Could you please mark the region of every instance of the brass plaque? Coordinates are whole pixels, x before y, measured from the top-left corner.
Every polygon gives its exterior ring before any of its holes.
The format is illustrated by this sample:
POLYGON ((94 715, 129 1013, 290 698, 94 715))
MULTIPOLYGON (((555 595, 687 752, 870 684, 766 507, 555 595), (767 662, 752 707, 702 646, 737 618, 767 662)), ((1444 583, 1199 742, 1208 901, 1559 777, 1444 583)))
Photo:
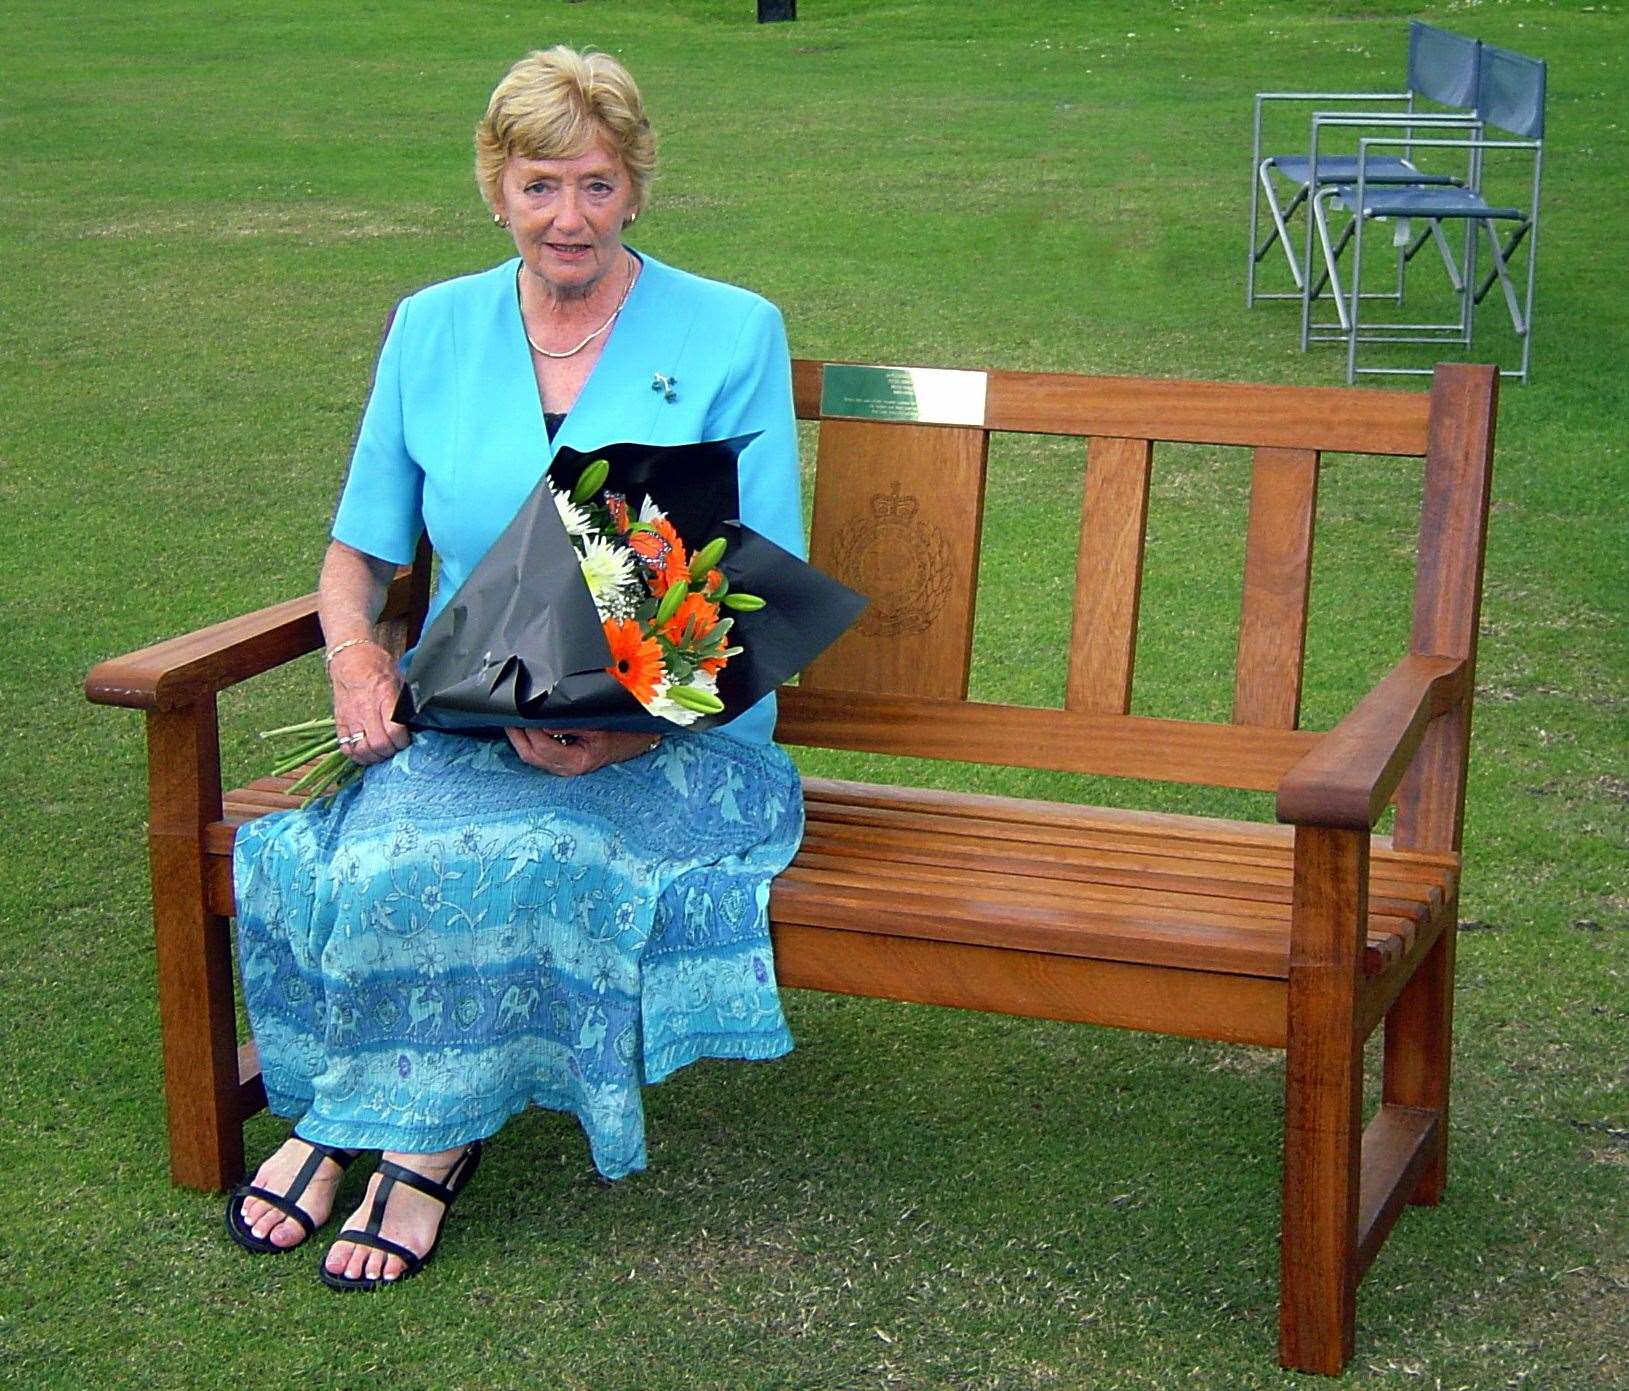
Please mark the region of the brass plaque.
POLYGON ((946 425, 983 426, 988 374, 979 371, 828 363, 822 369, 821 412, 822 416, 946 425))

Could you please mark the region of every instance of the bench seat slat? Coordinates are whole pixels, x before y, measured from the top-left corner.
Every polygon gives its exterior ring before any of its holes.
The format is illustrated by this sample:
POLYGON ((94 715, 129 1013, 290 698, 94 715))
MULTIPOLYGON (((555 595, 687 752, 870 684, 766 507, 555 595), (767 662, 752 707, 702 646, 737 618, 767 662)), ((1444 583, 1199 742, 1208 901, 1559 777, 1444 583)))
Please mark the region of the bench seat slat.
MULTIPOLYGON (((1291 867, 1285 858, 1252 857, 1247 864, 1226 855, 1210 855, 1190 846, 1105 844, 1094 837, 1022 840, 980 836, 973 827, 924 826, 919 829, 844 823, 815 811, 808 819, 803 845, 822 844, 861 857, 925 858, 947 865, 989 862, 1059 878, 1079 878, 1083 875, 1127 875, 1137 882, 1168 876, 1232 883, 1234 896, 1289 902, 1291 867)), ((1396 871, 1382 859, 1370 879, 1370 890, 1427 903, 1441 878, 1396 871)))
MULTIPOLYGON (((1288 882, 1292 845, 1286 841, 1249 848, 1227 843, 1162 837, 1157 834, 1117 834, 1037 823, 1005 825, 932 813, 915 814, 891 809, 847 809, 838 804, 808 803, 808 826, 828 836, 896 845, 901 837, 950 841, 993 850, 995 846, 1046 847, 1049 855, 1063 851, 1090 855, 1093 863, 1175 869, 1202 863, 1228 867, 1233 877, 1256 882, 1288 882), (1150 865, 1149 856, 1162 862, 1150 865)), ((1382 852, 1376 855, 1374 883, 1418 886, 1426 890, 1442 881, 1445 868, 1382 852)))
MULTIPOLYGON (((1044 924, 1057 932, 1031 948, 1132 960, 1195 969, 1236 969, 1255 974, 1287 975, 1288 911, 1276 916, 1235 911, 1242 903, 1196 894, 1172 896, 1100 885, 1069 885, 988 873, 938 870, 918 875, 896 868, 870 870, 817 854, 800 856, 781 877, 772 895, 783 885, 820 886, 822 891, 852 890, 870 904, 867 930, 933 936, 941 922, 969 920, 1002 924, 974 940, 1015 945, 1005 930, 1014 921, 1044 924), (1128 932, 1137 939, 1129 944, 1120 939, 1128 932)), ((1365 969, 1371 975, 1403 956, 1415 936, 1415 921, 1370 913, 1365 969)))
MULTIPOLYGON (((817 820, 809 823, 802 850, 850 858, 944 867, 963 866, 1044 879, 1143 888, 1166 894, 1202 893, 1221 898, 1263 905, 1263 913, 1291 903, 1291 875, 1264 867, 1224 865, 1170 856, 1102 854, 1075 847, 1052 847, 1044 854, 1029 854, 977 842, 974 838, 945 836, 926 841, 872 831, 853 836, 831 835, 832 828, 817 820)), ((1370 884, 1370 904, 1377 911, 1418 921, 1431 911, 1441 894, 1435 886, 1403 883, 1374 875, 1370 884)))
POLYGON ((245 788, 232 791, 223 798, 223 809, 239 808, 248 813, 289 809, 303 805, 303 797, 245 788))
MULTIPOLYGON (((887 858, 851 854, 817 842, 806 842, 796 861, 799 866, 817 867, 893 883, 967 887, 995 894, 1027 894, 1069 902, 1146 904, 1151 910, 1178 922, 1196 914, 1208 920, 1277 925, 1286 920, 1286 902, 1230 894, 1224 881, 1197 878, 1175 885, 1102 879, 1087 869, 1075 875, 1061 875, 1023 865, 950 863, 931 857, 906 854, 887 858)), ((1370 895, 1371 918, 1416 923, 1428 916, 1429 904, 1394 899, 1383 905, 1370 895)))
MULTIPOLYGON (((1002 796, 807 777, 803 782, 806 805, 827 804, 857 809, 892 809, 964 816, 999 825, 1094 827, 1143 834, 1156 834, 1164 838, 1244 845, 1279 845, 1287 849, 1294 843, 1292 826, 1178 813, 1160 813, 1002 796)), ((1394 849, 1389 836, 1371 836, 1372 847, 1397 862, 1457 870, 1460 858, 1454 853, 1394 849)))

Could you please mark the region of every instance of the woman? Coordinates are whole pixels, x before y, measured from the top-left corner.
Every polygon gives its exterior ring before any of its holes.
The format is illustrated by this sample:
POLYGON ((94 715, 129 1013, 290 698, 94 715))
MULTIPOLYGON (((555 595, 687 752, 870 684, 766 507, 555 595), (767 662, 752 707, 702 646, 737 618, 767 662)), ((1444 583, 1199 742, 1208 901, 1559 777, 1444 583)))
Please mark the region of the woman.
POLYGON ((519 61, 497 87, 475 136, 481 193, 518 255, 493 269, 426 288, 401 302, 386 338, 320 579, 319 604, 338 732, 365 777, 332 800, 246 824, 235 845, 240 961, 270 1109, 297 1120, 294 1134, 229 1201, 227 1223, 239 1243, 263 1253, 299 1246, 328 1218, 343 1169, 363 1148, 383 1151, 366 1197, 318 1262, 321 1279, 340 1288, 371 1289, 415 1274, 434 1250, 448 1208, 479 1162, 481 1141, 530 1103, 577 1114, 598 1171, 609 1181, 646 1166, 640 1087, 701 1056, 772 1059, 792 1048, 774 979, 766 916, 769 880, 791 860, 803 827, 798 777, 772 741, 773 696, 714 732, 671 735, 507 729, 507 741, 408 731, 390 720, 401 678, 397 664, 371 637, 389 578, 427 528, 442 565, 432 618, 515 514, 561 444, 585 451, 621 439, 672 444, 761 432, 740 456, 741 520, 798 555, 804 554, 788 353, 779 312, 758 296, 670 268, 622 242, 644 205, 656 150, 637 86, 613 58, 557 47, 519 61))

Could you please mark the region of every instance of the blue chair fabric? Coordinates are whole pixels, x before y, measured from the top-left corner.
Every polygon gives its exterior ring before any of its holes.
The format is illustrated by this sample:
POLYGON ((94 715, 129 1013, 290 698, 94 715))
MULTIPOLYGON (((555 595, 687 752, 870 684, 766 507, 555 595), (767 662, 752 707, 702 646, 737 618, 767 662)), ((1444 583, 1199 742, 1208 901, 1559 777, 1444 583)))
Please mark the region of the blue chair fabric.
MULTIPOLYGON (((1484 218, 1500 220, 1518 220, 1527 217, 1527 210, 1513 206, 1490 206, 1477 192, 1459 187, 1429 187, 1415 186, 1374 188, 1372 174, 1364 187, 1363 212, 1370 218, 1397 217, 1448 218, 1484 218)), ((1351 212, 1357 212, 1358 195, 1356 186, 1342 187, 1334 195, 1334 200, 1351 212)))

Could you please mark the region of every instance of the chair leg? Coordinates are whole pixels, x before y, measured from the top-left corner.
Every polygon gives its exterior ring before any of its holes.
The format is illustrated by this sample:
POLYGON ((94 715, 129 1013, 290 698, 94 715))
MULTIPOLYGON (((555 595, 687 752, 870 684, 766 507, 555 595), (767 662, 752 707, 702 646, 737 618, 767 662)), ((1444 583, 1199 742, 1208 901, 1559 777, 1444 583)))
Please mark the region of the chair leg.
POLYGON ((1330 286, 1333 301, 1340 327, 1344 333, 1348 328, 1348 318, 1338 274, 1337 261, 1351 234, 1349 227, 1338 245, 1331 247, 1326 208, 1326 200, 1333 197, 1335 190, 1324 190, 1311 197, 1304 256, 1301 309, 1301 351, 1307 351, 1312 328, 1312 303, 1326 283, 1330 286), (1323 278, 1313 283, 1313 248, 1315 238, 1325 263, 1323 278))
POLYGON ((1359 320, 1359 309, 1361 296, 1364 231, 1365 218, 1361 210, 1364 205, 1362 198, 1363 187, 1360 180, 1359 188, 1358 209, 1353 215, 1354 245, 1351 268, 1352 286, 1350 316, 1342 322, 1347 334, 1347 362, 1346 381, 1349 386, 1355 383, 1357 354, 1360 331, 1359 320))
POLYGON ((1302 269, 1297 265, 1291 244, 1288 222, 1308 196, 1308 189, 1304 184, 1297 192, 1287 208, 1282 208, 1278 202, 1267 165, 1263 163, 1258 172, 1259 185, 1264 194, 1274 228, 1258 243, 1253 241, 1252 250, 1253 262, 1258 263, 1268 252, 1275 241, 1280 245, 1297 291, 1302 289, 1302 269))
POLYGON ((1361 832, 1299 826, 1296 833, 1294 902, 1288 998, 1285 1135, 1281 1251, 1280 1362, 1287 1367, 1331 1376, 1341 1373, 1354 1351, 1362 1129, 1362 1050, 1357 1023, 1358 966, 1367 918, 1368 835, 1361 832))
POLYGON ((150 848, 157 965, 172 1178, 177 1185, 217 1192, 236 1182, 244 1168, 238 1053, 235 1032, 234 987, 226 922, 206 910, 202 826, 220 815, 217 721, 213 701, 173 711, 153 711, 148 715, 150 848))
POLYGON ((182 903, 160 890, 159 866, 177 868, 178 855, 155 844, 153 848, 157 961, 172 1183, 204 1191, 221 1191, 232 1186, 245 1172, 232 973, 226 921, 202 911, 199 902, 182 903))
POLYGON ((1454 959, 1456 934, 1454 908, 1450 905, 1444 930, 1388 1012, 1384 1025, 1384 1103, 1436 1112, 1438 1120, 1434 1151, 1408 1197, 1417 1206, 1438 1204, 1447 1182, 1447 1124, 1450 1089, 1454 959))

